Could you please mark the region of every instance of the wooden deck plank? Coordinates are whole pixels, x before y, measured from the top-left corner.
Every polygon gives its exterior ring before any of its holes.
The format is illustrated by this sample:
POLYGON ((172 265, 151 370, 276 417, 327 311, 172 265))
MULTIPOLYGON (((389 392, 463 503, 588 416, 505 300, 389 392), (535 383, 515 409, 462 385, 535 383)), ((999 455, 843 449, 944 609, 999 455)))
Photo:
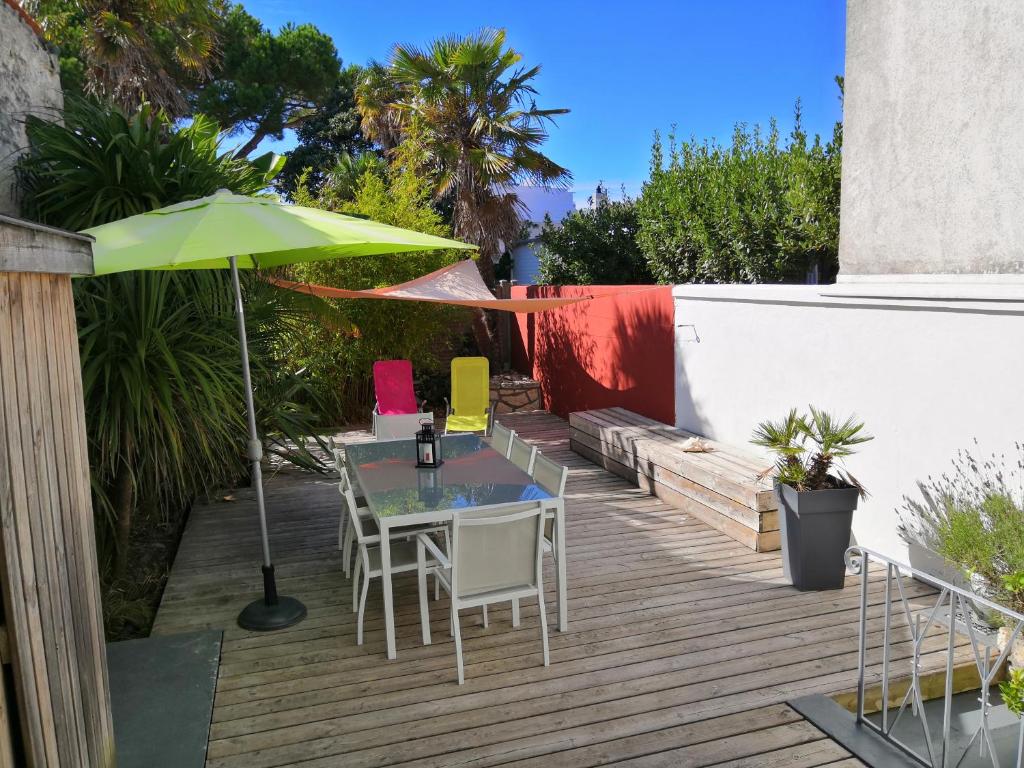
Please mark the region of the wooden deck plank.
MULTIPOLYGON (((226 631, 207 762, 208 768, 302 766, 596 765, 817 766, 852 759, 783 703, 797 694, 846 691, 856 684, 858 581, 851 578, 842 592, 798 593, 783 581, 778 553, 757 553, 569 451, 567 422, 545 413, 505 414, 499 419, 571 469, 566 494, 570 621, 568 632, 550 631, 551 667, 540 665, 537 605, 522 606, 522 627, 512 630, 508 606, 493 606, 489 630, 468 612, 464 622, 466 685, 455 684, 453 646, 446 632, 447 601, 431 602, 434 645, 421 646, 414 578, 395 578, 397 660, 386 661, 379 584, 371 587, 363 646, 356 646, 350 583, 343 580, 336 546, 339 506, 335 481, 284 470, 270 476, 266 491, 271 539, 281 592, 301 598, 310 609, 306 621, 277 633, 251 633, 234 624, 238 610, 259 591, 259 543, 251 489, 234 491, 232 500, 197 505, 191 515, 153 631, 168 633, 211 627, 226 631)), ((884 583, 873 573, 868 592, 871 616, 884 611, 884 583)), ((923 664, 939 667, 946 661, 940 636, 926 641, 923 664)), ((878 677, 881 636, 868 633, 869 680, 878 677)), ((902 641, 893 646, 893 659, 910 657, 904 627, 896 626, 902 641)), ((554 614, 553 570, 546 564, 549 624, 554 614)), ((907 581, 908 595, 924 599, 929 590, 907 581)), ((367 433, 348 433, 346 440, 369 440, 367 433)))

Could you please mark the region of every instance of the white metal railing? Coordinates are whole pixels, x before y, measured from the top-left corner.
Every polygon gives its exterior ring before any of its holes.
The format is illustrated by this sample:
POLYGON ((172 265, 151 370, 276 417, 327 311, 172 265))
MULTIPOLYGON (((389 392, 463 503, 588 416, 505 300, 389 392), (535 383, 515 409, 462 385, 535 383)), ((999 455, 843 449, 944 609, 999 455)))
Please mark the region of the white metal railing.
MULTIPOLYGON (((859 629, 859 668, 856 715, 858 723, 871 729, 921 763, 932 768, 951 768, 959 764, 976 745, 981 758, 987 757, 994 768, 1002 768, 994 748, 989 720, 991 705, 989 691, 1017 639, 1024 636, 1024 616, 983 597, 869 549, 853 546, 846 551, 846 562, 852 572, 861 576, 861 605, 859 629), (959 636, 969 641, 980 678, 980 724, 963 753, 958 756, 951 754, 950 738, 952 710, 954 659, 959 636), (865 716, 868 585, 872 560, 886 568, 882 645, 881 710, 879 723, 865 716), (924 639, 931 629, 946 625, 947 638, 942 736, 938 744, 934 741, 925 712, 921 683, 921 656, 924 639), (910 635, 911 651, 910 684, 894 717, 890 717, 889 706, 891 647, 894 642, 892 624, 894 584, 910 635), (921 723, 927 754, 922 754, 895 736, 893 731, 908 708, 921 723), (911 607, 901 580, 904 574, 939 590, 932 607, 911 607), (1001 651, 989 626, 996 615, 1010 631, 1010 636, 1001 651)), ((1022 718, 1017 741, 1016 768, 1024 768, 1024 722, 1022 718)))

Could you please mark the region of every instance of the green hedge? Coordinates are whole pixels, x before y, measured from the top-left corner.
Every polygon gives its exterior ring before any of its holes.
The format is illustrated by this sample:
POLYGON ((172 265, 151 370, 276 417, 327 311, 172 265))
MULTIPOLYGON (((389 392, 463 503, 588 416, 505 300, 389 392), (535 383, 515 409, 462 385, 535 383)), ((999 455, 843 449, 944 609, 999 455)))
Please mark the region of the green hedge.
POLYGON ((817 271, 820 282, 831 282, 838 269, 838 252, 841 124, 837 123, 831 140, 824 144, 817 136, 811 143, 801 128, 798 103, 795 129, 784 146, 773 120, 766 135, 757 127, 736 126, 730 146, 692 140, 681 144, 670 134, 667 152, 657 132, 652 147, 651 176, 637 202, 638 243, 656 280, 663 283, 804 282, 817 271))
MULTIPOLYGON (((428 398, 430 407, 441 408, 448 388, 444 359, 451 348, 459 349, 472 314, 464 308, 417 302, 358 300, 330 300, 337 314, 311 323, 291 340, 286 354, 293 368, 304 369, 324 424, 333 425, 367 422, 373 405, 372 366, 377 359, 410 359, 417 374, 417 395, 428 398)), ((302 176, 294 200, 301 205, 320 207, 430 234, 450 236, 450 228, 430 202, 431 187, 420 171, 420 149, 410 140, 398 152, 383 175, 373 167, 360 176, 351 199, 339 194, 331 178, 314 194, 309 191, 302 176)), ((289 275, 303 281, 357 290, 382 287, 410 280, 455 262, 460 256, 458 251, 439 251, 314 262, 293 266, 289 275)))

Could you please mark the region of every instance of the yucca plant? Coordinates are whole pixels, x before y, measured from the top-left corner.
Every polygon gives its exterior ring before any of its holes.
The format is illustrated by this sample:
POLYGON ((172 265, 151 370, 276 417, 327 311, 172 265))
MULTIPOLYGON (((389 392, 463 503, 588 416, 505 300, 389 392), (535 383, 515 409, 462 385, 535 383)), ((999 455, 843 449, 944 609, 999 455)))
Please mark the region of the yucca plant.
MULTIPOLYGON (((164 515, 181 509, 192 498, 243 476, 245 435, 243 390, 230 280, 226 272, 136 272, 77 280, 74 289, 80 337, 86 415, 100 554, 118 576, 125 573, 136 510, 146 507, 164 515)), ((222 150, 218 125, 201 116, 179 131, 167 115, 144 106, 132 114, 82 101, 71 102, 63 124, 30 118, 27 128, 32 150, 19 167, 27 216, 52 225, 78 230, 225 189, 241 194, 258 194, 282 165, 272 154, 251 163, 222 150)), ((264 283, 251 273, 243 273, 259 429, 278 454, 309 468, 317 463, 305 447, 305 436, 313 433, 309 408, 297 405, 304 382, 280 362, 286 336, 300 325, 308 300, 264 283)))
POLYGON ((266 188, 283 165, 284 159, 270 152, 250 162, 223 148, 219 125, 203 115, 196 115, 191 124, 177 131, 170 116, 145 104, 129 114, 82 99, 74 99, 69 101, 62 121, 27 116, 25 125, 31 149, 18 168, 23 195, 23 212, 28 218, 75 230, 106 223, 182 201, 207 196, 223 188, 242 194, 256 194, 266 188))
POLYGON ((756 429, 750 442, 776 453, 777 459, 773 471, 778 481, 801 491, 853 486, 865 492, 861 485, 841 464, 842 459, 852 455, 856 446, 874 439, 863 431, 865 425, 852 416, 843 421, 816 407, 809 405, 809 414, 801 414, 794 407, 782 420, 762 422, 756 429))
POLYGON ((218 291, 230 295, 219 273, 190 273, 129 273, 78 282, 76 292, 87 425, 99 508, 108 512, 109 529, 100 533, 115 534, 118 573, 125 569, 134 510, 141 502, 176 510, 197 494, 237 477, 242 469, 237 444, 245 429, 240 403, 237 342, 233 343, 232 315, 193 297, 218 291))

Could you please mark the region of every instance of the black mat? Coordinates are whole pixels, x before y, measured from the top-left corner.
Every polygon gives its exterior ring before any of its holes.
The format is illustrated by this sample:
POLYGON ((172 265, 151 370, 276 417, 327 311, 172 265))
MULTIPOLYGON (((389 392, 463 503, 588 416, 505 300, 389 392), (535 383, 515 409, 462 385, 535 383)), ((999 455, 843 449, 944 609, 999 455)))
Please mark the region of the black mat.
POLYGON ((222 631, 205 631, 110 643, 107 650, 118 768, 204 768, 221 649, 222 631))
POLYGON ((921 764, 865 726, 858 725, 853 714, 843 708, 831 698, 821 695, 811 695, 788 701, 789 705, 815 726, 871 768, 921 768, 921 764))
MULTIPOLYGON (((878 750, 897 750, 874 731, 856 724, 854 715, 829 698, 822 696, 810 696, 787 702, 810 721, 870 766, 921 765, 901 752, 878 750)), ((981 722, 978 690, 953 695, 951 705, 949 752, 952 757, 948 764, 966 768, 991 768, 993 762, 987 754, 981 755, 978 742, 973 740, 981 722)), ((1001 765, 1016 765, 1020 723, 1002 702, 997 686, 993 686, 990 697, 989 724, 993 747, 1001 765)), ((892 729, 892 735, 922 756, 928 754, 921 721, 908 710, 892 729)), ((938 753, 944 716, 944 701, 940 698, 925 702, 924 711, 930 726, 935 748, 938 753)), ((868 717, 880 725, 881 715, 876 713, 868 717)), ((896 717, 898 708, 891 708, 890 717, 896 717)))

